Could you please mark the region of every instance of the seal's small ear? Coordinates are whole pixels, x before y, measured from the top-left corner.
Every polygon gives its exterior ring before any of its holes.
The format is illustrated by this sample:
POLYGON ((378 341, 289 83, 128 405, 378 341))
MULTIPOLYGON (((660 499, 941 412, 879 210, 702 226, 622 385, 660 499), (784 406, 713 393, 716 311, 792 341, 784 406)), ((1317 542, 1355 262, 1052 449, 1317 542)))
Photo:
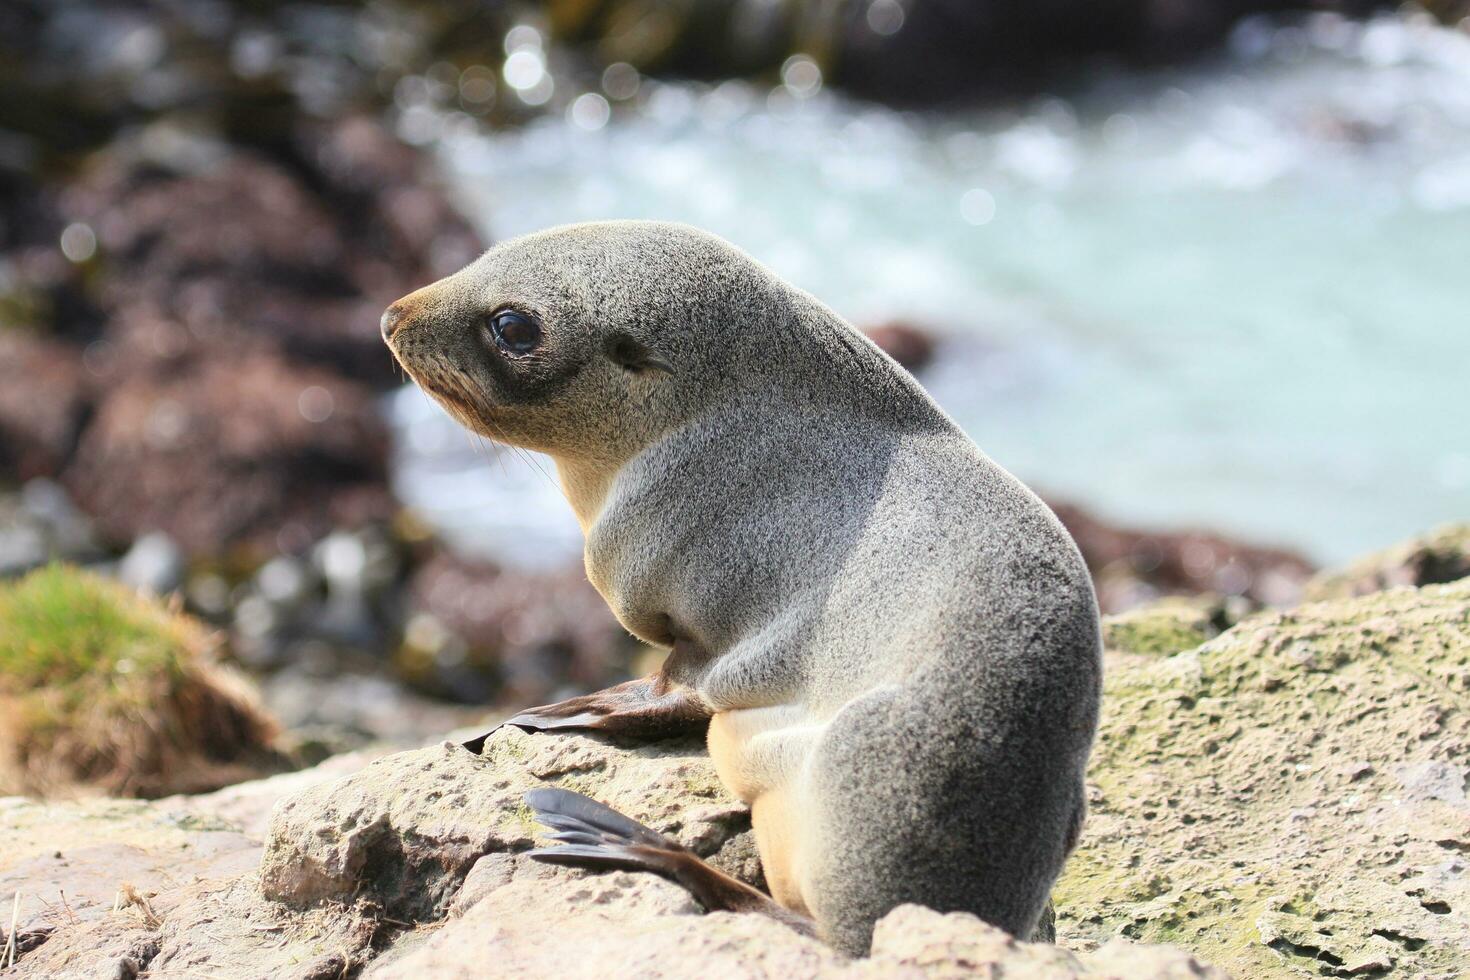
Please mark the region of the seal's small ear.
POLYGON ((673 366, 666 360, 660 357, 637 340, 628 334, 619 332, 610 336, 605 345, 605 351, 612 360, 624 369, 633 372, 658 371, 673 374, 673 366))

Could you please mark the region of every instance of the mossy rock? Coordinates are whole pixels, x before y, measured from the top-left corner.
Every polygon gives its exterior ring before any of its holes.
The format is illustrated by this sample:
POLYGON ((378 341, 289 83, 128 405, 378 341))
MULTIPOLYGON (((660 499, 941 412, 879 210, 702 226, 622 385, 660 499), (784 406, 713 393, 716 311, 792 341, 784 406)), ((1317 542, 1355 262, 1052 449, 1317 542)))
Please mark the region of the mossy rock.
POLYGON ((1311 601, 1358 596, 1397 587, 1417 587, 1451 582, 1470 576, 1470 522, 1443 526, 1428 533, 1363 557, 1344 568, 1322 573, 1309 580, 1304 589, 1304 598, 1311 601))
POLYGON ((1116 936, 1181 945, 1240 977, 1452 976, 1470 960, 1470 801, 1470 581, 1415 589, 1402 589, 1257 615, 1196 648, 1112 671, 1106 679, 1103 719, 1090 773, 1090 814, 1080 845, 1054 891, 1060 944, 1082 949, 1116 936))
POLYGON ((245 681, 218 663, 220 641, 201 623, 110 580, 71 566, 51 565, 0 587, 0 794, 47 795, 82 792, 148 797, 210 789, 281 768, 283 760, 272 746, 277 728, 256 703, 245 681))
POLYGON ((1225 600, 1216 596, 1170 597, 1133 610, 1105 617, 1102 622, 1104 648, 1111 652, 1159 657, 1194 648, 1214 637, 1234 623, 1234 619, 1225 600))

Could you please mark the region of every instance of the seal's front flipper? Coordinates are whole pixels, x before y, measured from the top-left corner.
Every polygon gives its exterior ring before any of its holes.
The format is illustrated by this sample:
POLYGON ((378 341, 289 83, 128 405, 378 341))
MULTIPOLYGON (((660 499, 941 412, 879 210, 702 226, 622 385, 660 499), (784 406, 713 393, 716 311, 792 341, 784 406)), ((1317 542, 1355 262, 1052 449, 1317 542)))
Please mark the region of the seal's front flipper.
POLYGON ((686 888, 707 911, 755 912, 772 917, 807 935, 815 934, 813 920, 783 907, 762 892, 710 866, 679 843, 582 794, 559 788, 541 788, 529 791, 524 797, 540 822, 552 831, 546 836, 562 844, 529 852, 533 859, 547 863, 593 869, 643 871, 657 874, 686 888))
MULTIPOLYGON (((549 705, 526 709, 499 726, 510 725, 530 731, 590 730, 633 739, 655 740, 690 734, 702 734, 707 729, 712 713, 696 692, 683 688, 671 688, 658 673, 589 694, 549 705)), ((492 732, 465 743, 464 747, 479 755, 492 732)))
POLYGON ((702 733, 708 726, 711 712, 695 692, 689 689, 668 687, 658 674, 624 683, 601 691, 549 705, 529 709, 509 719, 506 724, 532 730, 587 729, 637 737, 660 738, 683 734, 702 733))

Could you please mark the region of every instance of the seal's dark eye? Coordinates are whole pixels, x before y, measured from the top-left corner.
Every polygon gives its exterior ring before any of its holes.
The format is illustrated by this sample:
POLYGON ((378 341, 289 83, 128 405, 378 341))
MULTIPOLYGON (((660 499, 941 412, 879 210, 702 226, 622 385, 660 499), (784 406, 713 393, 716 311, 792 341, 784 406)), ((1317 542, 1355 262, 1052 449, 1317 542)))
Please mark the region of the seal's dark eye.
POLYGON ((540 344, 542 333, 539 323, 528 315, 513 311, 507 310, 494 314, 489 321, 490 331, 497 346, 507 353, 514 355, 523 355, 531 352, 540 344))

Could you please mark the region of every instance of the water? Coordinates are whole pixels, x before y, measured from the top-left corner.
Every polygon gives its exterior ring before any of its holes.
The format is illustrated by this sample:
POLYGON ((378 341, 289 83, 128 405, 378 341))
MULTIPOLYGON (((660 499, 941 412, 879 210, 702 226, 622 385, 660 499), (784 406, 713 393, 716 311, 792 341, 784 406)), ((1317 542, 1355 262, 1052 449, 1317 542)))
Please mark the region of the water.
MULTIPOLYGON (((514 132, 482 133, 451 120, 438 150, 460 198, 496 239, 574 220, 637 216, 691 221, 731 239, 862 326, 897 317, 935 328, 945 337, 936 365, 919 379, 992 457, 1045 493, 1079 502, 1114 520, 1150 527, 1205 526, 1334 562, 1470 513, 1470 36, 1411 19, 1383 18, 1362 26, 1324 15, 1291 27, 1253 21, 1236 31, 1228 55, 1190 71, 1093 79, 1081 92, 1001 111, 922 116, 729 82, 717 87, 644 83, 636 108, 620 107, 604 127, 586 132, 571 113, 514 132)), ((407 391, 394 400, 402 445, 400 492, 467 549, 534 562, 576 553, 578 534, 550 479, 503 454, 472 450, 441 412, 407 391)))

